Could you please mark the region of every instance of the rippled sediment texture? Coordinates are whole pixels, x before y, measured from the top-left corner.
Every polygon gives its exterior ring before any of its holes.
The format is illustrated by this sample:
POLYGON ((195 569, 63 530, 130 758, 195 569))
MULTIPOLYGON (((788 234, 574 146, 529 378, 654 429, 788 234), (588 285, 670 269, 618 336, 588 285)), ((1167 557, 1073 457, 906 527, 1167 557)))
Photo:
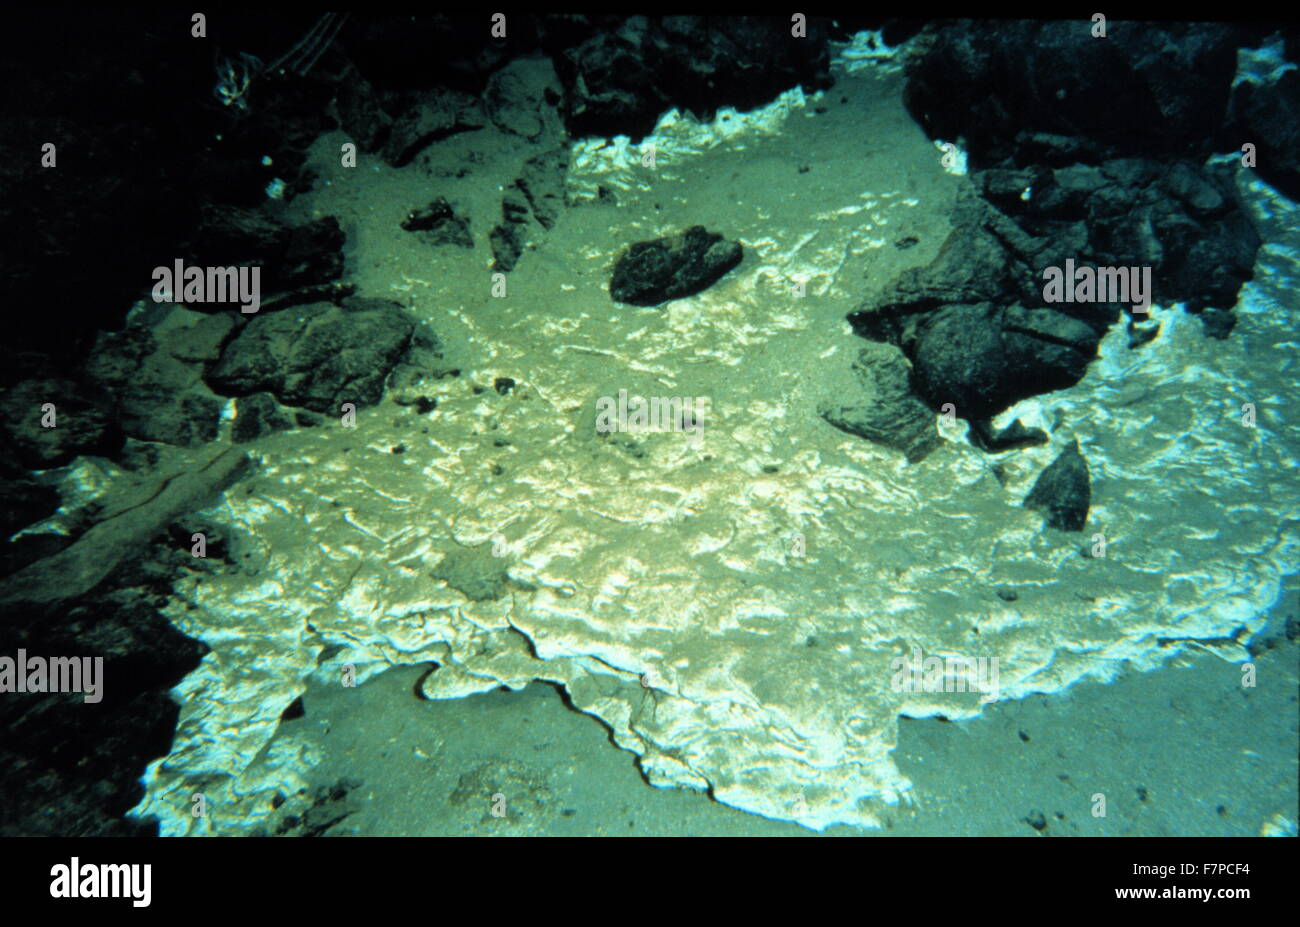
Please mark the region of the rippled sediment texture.
MULTIPOLYGON (((837 823, 876 826, 888 805, 910 799, 910 785, 890 760, 898 715, 968 717, 979 712, 976 694, 895 692, 891 659, 911 653, 999 658, 1002 699, 1059 690, 1084 677, 1108 679, 1123 663, 1150 669, 1187 646, 1208 646, 1232 660, 1246 659, 1235 629, 1257 630, 1284 574, 1300 564, 1294 283, 1300 282, 1293 250, 1267 247, 1228 341, 1206 340, 1195 318, 1157 307, 1161 336, 1137 352, 1117 327, 1081 384, 1012 410, 1052 431, 1051 445, 990 457, 939 423, 948 441, 919 465, 827 426, 814 411, 828 369, 849 364, 858 345, 843 320, 861 284, 853 269, 925 211, 942 212, 881 161, 876 174, 895 183, 829 182, 804 198, 741 174, 752 196, 711 226, 746 243, 746 262, 704 294, 651 311, 611 305, 602 288, 618 246, 665 230, 649 209, 607 214, 595 207, 570 210, 542 250, 520 264, 507 305, 445 303, 420 309, 467 344, 476 363, 434 387, 438 410, 426 419, 390 401, 360 413, 355 430, 332 426, 271 438, 255 447, 263 466, 209 513, 250 545, 241 571, 181 580, 170 618, 213 650, 178 689, 183 710, 172 754, 150 768, 140 812, 160 816, 164 833, 247 833, 271 814, 275 792, 293 793, 313 758, 304 746, 272 738, 281 714, 314 674, 332 681, 351 662, 362 680, 392 665, 437 661, 425 692, 442 699, 545 679, 563 684, 577 707, 603 720, 656 784, 710 789, 722 803, 818 828, 837 823), (1075 437, 1093 469, 1093 506, 1084 535, 1043 531, 1040 516, 1018 506, 1040 470, 1075 437), (671 434, 596 437, 594 400, 617 392, 710 398, 702 441, 671 434), (433 575, 446 551, 471 547, 507 574, 501 599, 476 601, 433 575), (1105 558, 1082 556, 1095 531, 1108 539, 1105 558), (506 397, 490 389, 497 375, 520 382, 506 397), (192 793, 208 796, 206 817, 190 816, 192 793), (1242 425, 1242 404, 1256 405, 1257 427, 1242 425), (805 297, 789 292, 791 279, 807 280, 805 297)), ((763 136, 739 133, 685 167, 661 158, 657 185, 622 184, 623 201, 663 196, 678 169, 686 202, 692 171, 725 188, 730 169, 763 171, 763 136)), ((1291 208, 1254 186, 1249 195, 1259 216, 1291 208)), ((1266 219, 1265 240, 1296 239, 1279 216, 1266 219)), ((915 129, 906 144, 937 159, 915 129)))

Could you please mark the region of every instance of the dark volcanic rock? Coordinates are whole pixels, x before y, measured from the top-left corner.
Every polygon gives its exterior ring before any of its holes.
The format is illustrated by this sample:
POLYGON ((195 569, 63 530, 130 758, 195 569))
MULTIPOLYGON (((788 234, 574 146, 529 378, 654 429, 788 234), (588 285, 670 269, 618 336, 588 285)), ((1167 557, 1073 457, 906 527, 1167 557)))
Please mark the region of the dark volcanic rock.
POLYGON ((997 452, 1015 448, 1046 443, 1048 436, 1042 430, 1035 428, 1026 428, 1018 418, 1000 431, 996 431, 990 419, 972 419, 969 425, 968 435, 973 444, 983 450, 990 452, 997 452))
POLYGON ((321 413, 337 413, 342 402, 352 402, 361 407, 379 402, 389 373, 407 352, 415 326, 413 319, 396 304, 381 300, 352 298, 341 307, 320 304, 256 316, 226 348, 207 380, 218 392, 240 396, 266 391, 274 394, 281 402, 321 413))
POLYGON ((483 95, 483 108, 493 124, 502 130, 535 141, 544 135, 558 135, 564 131, 558 107, 563 93, 550 58, 540 56, 516 59, 495 72, 489 79, 483 95))
MULTIPOLYGON (((1205 167, 1181 158, 1167 163, 1128 157, 1104 162, 1097 167, 1078 165, 1057 169, 991 170, 972 177, 996 209, 983 215, 960 211, 963 234, 956 259, 960 268, 960 251, 986 264, 984 235, 991 231, 1009 252, 1013 274, 1009 284, 1025 303, 1042 290, 1042 269, 1072 259, 1077 265, 1151 267, 1155 303, 1185 302, 1194 310, 1211 305, 1226 309, 1235 304, 1241 284, 1251 277, 1259 237, 1238 199, 1230 170, 1221 165, 1205 167)), ((946 279, 927 267, 922 272, 926 280, 946 279)))
POLYGON ((341 278, 344 267, 343 247, 346 238, 335 216, 326 216, 300 226, 288 227, 274 221, 258 210, 226 206, 208 206, 203 209, 203 219, 190 246, 190 262, 211 266, 257 265, 262 267, 260 282, 263 304, 270 302, 273 295, 328 284, 341 278))
POLYGON ((1150 157, 1185 156, 1201 160, 1211 153, 1213 140, 1223 123, 1236 66, 1237 34, 1231 26, 1109 22, 1105 39, 1092 37, 1090 21, 1054 22, 963 22, 941 27, 925 38, 930 46, 911 66, 904 101, 931 138, 966 139, 972 167, 992 167, 1010 156, 1019 165, 1042 163, 1054 151, 1060 160, 1135 155, 1150 157))
POLYGON ((1090 504, 1090 478, 1088 465, 1075 440, 1061 452, 1055 460, 1043 470, 1023 503, 1025 507, 1044 512, 1046 526, 1065 531, 1081 531, 1085 525, 1090 504))
POLYGON ((705 119, 723 105, 749 111, 799 84, 809 91, 830 86, 828 45, 825 22, 809 18, 807 37, 792 37, 789 18, 668 16, 652 18, 633 16, 615 30, 601 32, 563 54, 558 67, 570 93, 568 123, 571 133, 608 136, 626 134, 638 139, 652 130, 660 114, 673 107, 687 109, 705 119))
POLYGON ((940 443, 932 411, 913 394, 909 386, 910 366, 901 351, 893 345, 871 343, 862 349, 852 365, 853 382, 832 385, 833 398, 818 404, 818 413, 832 426, 881 445, 902 451, 910 462, 917 463, 940 443))
POLYGON ((408 96, 399 110, 401 114, 392 125, 382 155, 393 167, 403 167, 410 163, 428 146, 458 134, 483 128, 484 122, 481 112, 473 97, 468 94, 445 92, 408 96))
POLYGON ((231 432, 231 439, 237 443, 247 442, 274 432, 291 429, 296 425, 293 418, 278 404, 270 393, 261 392, 239 399, 236 406, 236 415, 231 432))
POLYGON ((529 207, 523 193, 515 184, 507 189, 503 198, 503 221, 489 232, 489 241, 494 257, 493 271, 507 273, 513 270, 521 256, 528 239, 528 221, 529 207))
POLYGON ((553 227, 564 204, 564 184, 568 169, 567 148, 561 146, 530 157, 525 163, 515 185, 523 195, 534 218, 541 227, 548 230, 553 227))
POLYGON ((1049 268, 1122 268, 1151 287, 1142 296, 1157 303, 1184 302, 1189 311, 1202 314, 1208 336, 1223 337, 1232 329, 1230 308, 1251 273, 1260 238, 1237 198, 1230 175, 1218 167, 1204 168, 1182 158, 1165 163, 1128 157, 1091 165, 988 170, 971 178, 987 199, 965 190, 957 199, 951 217, 953 230, 930 265, 906 271, 877 298, 848 316, 857 334, 898 345, 913 363, 912 387, 936 411, 951 402, 959 415, 979 424, 971 438, 988 450, 1040 439, 1036 433, 994 435, 986 421, 1020 399, 1073 385, 1083 374, 1106 330, 1137 302, 1136 294, 1096 295, 1098 302, 1047 301, 1043 273, 1049 268))
POLYGON ((936 410, 951 402, 960 418, 987 419, 1023 398, 1072 385, 1081 377, 1096 348, 1097 335, 1083 323, 1047 309, 1027 311, 1015 306, 1002 311, 987 303, 978 304, 946 306, 919 324, 914 348, 915 384, 920 395, 936 410))
POLYGON ((494 271, 507 272, 513 270, 526 246, 552 228, 564 203, 563 191, 567 165, 567 156, 562 146, 533 156, 524 163, 519 177, 506 190, 503 197, 502 222, 491 230, 489 239, 494 255, 494 271))
MULTIPOLYGON (((22 606, 7 604, 0 627, 0 653, 11 656, 24 647, 29 655, 103 658, 101 701, 87 704, 82 693, 7 693, 0 701, 0 836, 35 835, 51 836, 140 835, 157 832, 152 823, 124 819, 124 814, 144 797, 141 780, 146 764, 166 754, 174 736, 180 708, 169 691, 198 664, 208 647, 183 635, 157 608, 181 570, 206 570, 215 562, 190 556, 188 529, 169 539, 165 522, 154 522, 137 533, 133 543, 106 544, 104 552, 114 563, 93 590, 76 598, 22 606)), ((132 519, 153 506, 157 499, 118 515, 116 519, 132 519)), ((51 584, 61 583, 60 571, 50 571, 51 584)))
POLYGON ((202 381, 202 372, 217 359, 222 345, 237 324, 230 313, 207 315, 178 307, 156 306, 143 318, 117 333, 100 333, 87 365, 88 376, 112 398, 122 429, 132 438, 194 447, 216 438, 223 400, 212 393, 202 381))
POLYGON ((38 645, 30 636, 30 628, 11 626, 14 618, 25 624, 36 616, 13 616, 0 631, 0 652, 10 656, 23 646, 34 656, 103 657, 102 702, 85 705, 82 693, 44 694, 7 694, 0 701, 0 836, 131 836, 156 834, 156 824, 126 819, 124 814, 145 796, 141 780, 147 764, 169 752, 180 710, 168 691, 197 666, 208 647, 181 634, 166 617, 147 604, 144 595, 113 591, 86 598, 41 619, 38 645))
POLYGON ((60 378, 23 381, 4 393, 1 401, 6 413, 0 424, 0 429, 11 444, 19 461, 25 466, 38 470, 65 465, 81 454, 112 456, 122 447, 122 435, 109 409, 84 385, 60 378), (53 404, 53 427, 44 427, 46 404, 53 404))
POLYGON ((1241 144, 1251 143, 1256 146, 1256 169, 1261 176, 1292 199, 1300 199, 1300 70, 1285 71, 1274 83, 1260 85, 1247 79, 1235 88, 1231 105, 1233 124, 1231 146, 1239 150, 1241 144))
POLYGON ((418 233, 423 240, 433 245, 451 244, 464 248, 473 248, 473 241, 467 220, 461 216, 457 215, 445 198, 439 197, 424 208, 411 211, 401 225, 404 230, 418 233))
POLYGON ((609 287, 611 295, 616 301, 642 306, 654 306, 669 300, 692 295, 705 289, 741 262, 743 249, 739 243, 728 241, 700 226, 694 226, 679 234, 633 244, 618 258, 609 287))

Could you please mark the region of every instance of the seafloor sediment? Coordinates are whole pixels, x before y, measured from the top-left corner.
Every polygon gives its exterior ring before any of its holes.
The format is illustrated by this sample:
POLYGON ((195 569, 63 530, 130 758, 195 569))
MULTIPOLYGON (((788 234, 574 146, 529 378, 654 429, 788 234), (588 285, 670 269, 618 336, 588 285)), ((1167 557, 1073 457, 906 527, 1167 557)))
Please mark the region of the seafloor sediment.
MULTIPOLYGON (((1077 385, 1018 403, 999 420, 1043 429, 1048 443, 992 455, 969 444, 961 426, 936 419, 942 443, 919 462, 831 427, 816 411, 863 344, 844 321, 864 292, 936 257, 960 185, 902 107, 900 74, 839 68, 834 89, 810 98, 794 93, 756 114, 722 113, 706 127, 678 115, 659 124, 653 168, 625 145, 570 149, 569 208, 512 270, 505 299, 485 291, 482 267, 402 238, 397 220, 412 201, 410 171, 367 162, 363 181, 329 180, 336 137, 320 142, 322 185, 293 204, 303 218, 334 213, 356 234, 350 258, 361 293, 399 298, 435 329, 456 375, 390 393, 348 428, 326 427, 269 436, 250 446, 260 469, 206 515, 239 549, 239 569, 180 580, 170 618, 213 650, 178 690, 185 703, 172 752, 150 768, 139 814, 159 816, 163 833, 244 833, 261 826, 317 759, 306 742, 273 738, 282 714, 311 680, 336 681, 350 664, 361 681, 394 665, 437 663, 422 685, 429 698, 453 698, 543 678, 563 685, 574 705, 604 721, 654 784, 706 789, 724 804, 812 827, 877 824, 882 807, 909 799, 910 784, 891 759, 899 716, 974 716, 979 694, 898 692, 890 661, 909 654, 998 658, 1000 699, 1060 690, 1084 678, 1107 679, 1123 664, 1152 669, 1187 647, 1208 648, 1235 662, 1300 555, 1295 523, 1297 416, 1287 292, 1296 274, 1290 205, 1245 176, 1238 183, 1268 243, 1238 306, 1231 339, 1207 339, 1201 321, 1175 307, 1152 307, 1160 331, 1138 350, 1117 324, 1077 385), (653 309, 611 304, 604 284, 622 246, 702 222, 744 245, 745 261, 703 293, 653 309), (646 396, 709 397, 701 441, 674 433, 597 435, 595 400, 624 390, 646 396), (1076 440, 1092 469, 1093 499, 1084 534, 1057 532, 1020 504, 1044 467, 1076 440), (209 798, 206 818, 188 813, 196 790, 209 798)), ((510 176, 510 139, 482 134, 419 161, 429 195, 491 199, 452 180, 454 163, 472 153, 510 176)))

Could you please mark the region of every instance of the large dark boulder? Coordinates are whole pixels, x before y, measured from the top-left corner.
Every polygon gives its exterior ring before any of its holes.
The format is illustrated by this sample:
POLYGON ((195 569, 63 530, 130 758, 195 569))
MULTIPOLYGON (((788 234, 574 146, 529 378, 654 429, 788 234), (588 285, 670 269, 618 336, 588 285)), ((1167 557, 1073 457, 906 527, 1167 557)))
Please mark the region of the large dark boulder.
POLYGON ((640 306, 652 306, 701 292, 741 262, 743 249, 740 244, 725 240, 722 236, 709 232, 703 226, 694 226, 679 234, 633 244, 617 260, 609 287, 613 300, 640 306))
POLYGON ((1002 310, 988 303, 947 306, 929 316, 918 326, 913 346, 914 382, 918 392, 932 408, 939 409, 951 402, 959 418, 988 419, 1018 401, 1040 393, 1068 387, 1081 378, 1099 343, 1096 333, 1084 323, 1048 309, 1027 310, 1015 305, 1002 310))
POLYGON ((376 404, 381 398, 388 375, 407 352, 416 324, 399 305, 381 300, 351 298, 342 307, 320 304, 257 315, 226 347, 207 379, 217 392, 239 396, 268 391, 286 405, 299 406, 315 412, 336 414, 343 402, 353 402, 357 407, 376 404))
POLYGON ((1231 311, 1243 283, 1250 278, 1260 238, 1237 197, 1230 173, 1223 167, 1202 167, 1184 158, 1165 162, 1124 157, 1092 166, 1000 168, 973 174, 974 189, 960 194, 951 214, 953 230, 931 264, 904 272, 878 297, 848 316, 858 335, 898 345, 913 363, 912 387, 935 410, 949 403, 976 426, 975 441, 991 450, 1031 435, 993 435, 986 421, 1022 398, 1071 386, 1081 378, 1105 331, 1140 301, 1131 290, 1128 304, 1095 294, 1096 302, 1049 300, 1043 273, 1050 268, 1124 268, 1150 289, 1143 298, 1158 303, 1184 302, 1189 312, 1200 313, 1208 336, 1225 337, 1232 327, 1231 311))

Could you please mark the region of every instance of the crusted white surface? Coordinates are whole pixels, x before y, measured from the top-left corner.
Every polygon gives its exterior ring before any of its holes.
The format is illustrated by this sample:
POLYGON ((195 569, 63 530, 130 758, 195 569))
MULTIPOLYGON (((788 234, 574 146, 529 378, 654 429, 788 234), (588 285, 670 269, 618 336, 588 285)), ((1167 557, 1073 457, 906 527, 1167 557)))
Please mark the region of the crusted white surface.
MULTIPOLYGON (((1230 660, 1245 657, 1241 646, 1219 640, 1258 626, 1283 574, 1300 565, 1294 311, 1282 302, 1297 276, 1291 251, 1266 250, 1228 341, 1208 340, 1182 311, 1154 309, 1164 327, 1154 343, 1131 353, 1118 326, 1081 384, 1014 410, 1052 431, 1052 444, 1003 456, 1005 486, 991 471, 997 459, 951 440, 920 464, 832 429, 814 414, 821 371, 850 361, 857 343, 842 324, 849 257, 877 245, 864 225, 899 228, 919 202, 902 181, 893 191, 786 201, 782 190, 759 190, 727 225, 748 246, 746 262, 708 292, 652 311, 613 306, 603 291, 611 243, 662 233, 648 219, 571 210, 540 252, 511 275, 512 298, 500 306, 442 301, 435 323, 471 347, 475 363, 433 387, 439 410, 426 421, 387 401, 347 429, 334 425, 264 440, 259 471, 209 513, 235 528, 241 571, 182 580, 171 619, 214 649, 177 690, 184 706, 172 754, 150 767, 140 813, 160 816, 164 833, 245 833, 271 815, 273 795, 298 788, 311 751, 274 737, 279 717, 314 672, 335 680, 343 663, 355 664, 361 680, 392 665, 438 661, 425 692, 445 699, 540 678, 563 683, 577 706, 603 720, 656 784, 710 789, 722 803, 818 828, 837 823, 874 826, 884 805, 907 800, 910 786, 890 759, 899 714, 969 717, 980 709, 976 694, 895 692, 890 661, 919 647, 925 654, 998 657, 1002 698, 1059 690, 1084 677, 1106 679, 1125 661, 1149 669, 1198 639, 1230 660), (710 396, 703 442, 672 434, 596 437, 594 399, 623 388, 644 395, 710 396), (1039 471, 1075 437, 1093 469, 1094 505, 1083 536, 1043 531, 1040 516, 1018 505, 1039 471), (431 575, 447 551, 475 546, 510 577, 500 600, 477 601, 431 575), (1106 558, 1080 556, 1096 531, 1108 538, 1106 558), (521 381, 509 397, 489 389, 495 375, 521 381), (1255 403, 1258 427, 1243 426, 1240 408, 1255 403), (193 793, 207 796, 206 816, 190 815, 193 793), (806 298, 788 293, 789 279, 809 280, 806 298), (1014 587, 1019 598, 1003 602, 994 587, 1014 587)), ((739 157, 744 146, 726 146, 697 157, 739 157)), ((1254 186, 1251 196, 1263 211, 1268 193, 1254 186)))

